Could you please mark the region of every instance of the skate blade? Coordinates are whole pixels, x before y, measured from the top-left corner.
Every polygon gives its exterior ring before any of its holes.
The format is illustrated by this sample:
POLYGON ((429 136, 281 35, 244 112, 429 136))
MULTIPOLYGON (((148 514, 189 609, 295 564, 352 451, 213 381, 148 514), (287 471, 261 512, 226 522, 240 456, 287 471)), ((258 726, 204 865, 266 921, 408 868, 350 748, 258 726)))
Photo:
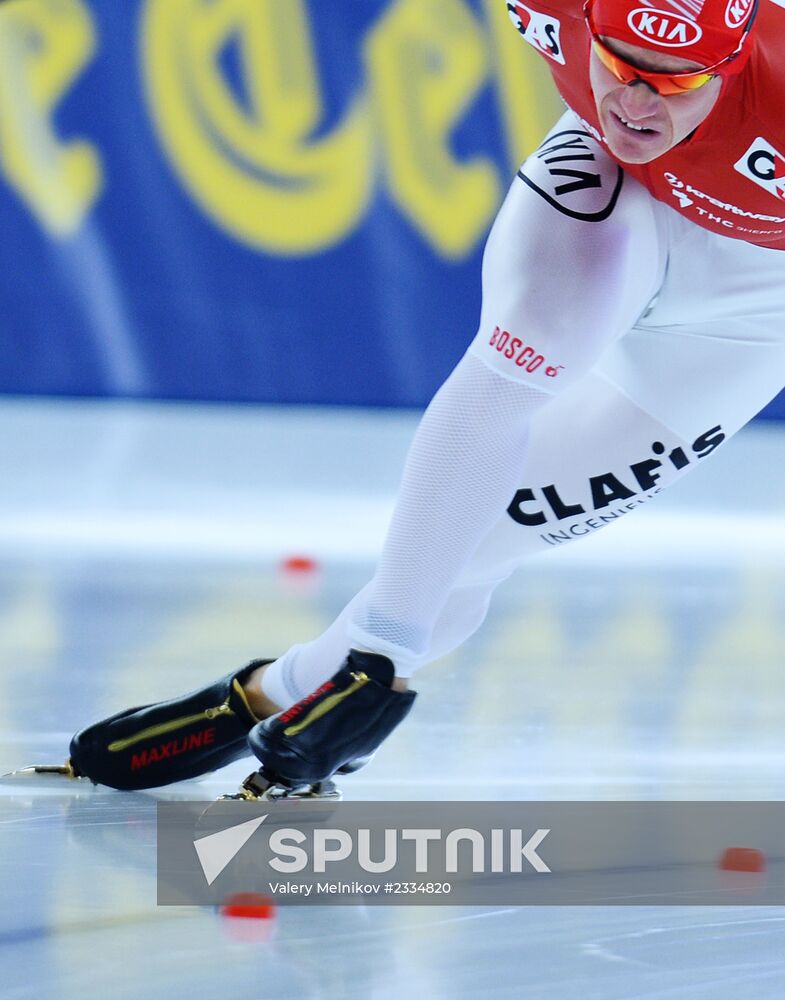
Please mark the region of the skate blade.
POLYGON ((70 780, 79 781, 83 780, 75 772, 69 760, 60 765, 32 765, 0 775, 0 780, 13 779, 39 779, 43 777, 62 777, 70 780))
POLYGON ((268 780, 258 772, 254 772, 245 780, 237 793, 221 795, 217 801, 243 800, 248 801, 270 801, 323 800, 340 801, 343 795, 331 779, 314 784, 286 785, 268 780))

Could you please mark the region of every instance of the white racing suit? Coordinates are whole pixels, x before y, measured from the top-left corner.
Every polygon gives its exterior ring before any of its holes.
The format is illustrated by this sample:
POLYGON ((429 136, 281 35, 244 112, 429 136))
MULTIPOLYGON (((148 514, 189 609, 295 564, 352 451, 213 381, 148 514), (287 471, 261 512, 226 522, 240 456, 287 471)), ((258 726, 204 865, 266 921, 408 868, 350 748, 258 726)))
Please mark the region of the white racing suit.
POLYGON ((376 575, 321 638, 288 651, 266 674, 263 688, 278 704, 291 704, 333 674, 351 646, 388 654, 402 677, 459 645, 481 625, 493 590, 528 555, 578 539, 620 519, 701 463, 774 397, 785 382, 785 253, 704 231, 653 197, 621 169, 569 111, 523 166, 500 211, 489 237, 483 264, 483 305, 478 335, 427 411, 411 449, 394 516, 376 575))

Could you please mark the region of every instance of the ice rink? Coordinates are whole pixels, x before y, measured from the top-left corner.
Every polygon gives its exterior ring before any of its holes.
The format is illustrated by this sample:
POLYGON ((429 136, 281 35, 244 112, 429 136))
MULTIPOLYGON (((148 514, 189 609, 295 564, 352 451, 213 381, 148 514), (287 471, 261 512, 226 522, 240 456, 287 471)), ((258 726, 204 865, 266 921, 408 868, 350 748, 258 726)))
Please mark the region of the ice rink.
MULTIPOLYGON (((0 495, 0 647, 2 651, 0 770, 64 759, 72 731, 118 709, 172 695, 319 633, 371 574, 415 415, 399 412, 6 400, 0 404, 3 489, 0 495), (280 560, 293 554, 318 559, 319 572, 300 577, 280 573, 280 560)), ((596 536, 532 561, 499 591, 485 627, 459 651, 417 675, 417 709, 366 770, 341 780, 346 799, 575 799, 782 800, 785 796, 785 474, 783 430, 765 423, 749 429, 655 503, 596 536)), ((281 908, 267 941, 239 941, 232 925, 211 910, 155 906, 155 795, 209 799, 234 788, 252 767, 250 760, 196 782, 153 793, 126 793, 45 778, 0 781, 0 999, 205 998, 240 1000, 373 1000, 483 998, 614 1000, 771 1000, 785 996, 785 907, 281 908)))

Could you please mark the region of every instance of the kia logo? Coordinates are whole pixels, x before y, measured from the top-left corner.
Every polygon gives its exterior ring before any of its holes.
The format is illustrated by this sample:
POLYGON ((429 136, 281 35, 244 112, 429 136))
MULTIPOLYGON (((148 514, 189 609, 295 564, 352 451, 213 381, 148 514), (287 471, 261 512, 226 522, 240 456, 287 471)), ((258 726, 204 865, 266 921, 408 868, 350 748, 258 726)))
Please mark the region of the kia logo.
POLYGON ((741 27, 748 18, 752 10, 753 4, 753 0, 729 0, 726 8, 725 17, 726 25, 730 28, 735 29, 741 27))
MULTIPOLYGON (((629 13, 627 20, 629 26, 635 34, 647 42, 668 48, 678 48, 694 45, 702 36, 703 32, 701 27, 691 20, 681 15, 650 8, 639 7, 629 13)), ((742 4, 748 0, 731 0, 731 4, 742 4)))

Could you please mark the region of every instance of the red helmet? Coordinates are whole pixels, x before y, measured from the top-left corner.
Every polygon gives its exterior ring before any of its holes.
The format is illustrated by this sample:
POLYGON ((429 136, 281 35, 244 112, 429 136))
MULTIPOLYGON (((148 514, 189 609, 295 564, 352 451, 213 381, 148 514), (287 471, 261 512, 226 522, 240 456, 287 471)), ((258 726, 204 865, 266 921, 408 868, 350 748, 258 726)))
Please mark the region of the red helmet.
POLYGON ((604 36, 696 62, 707 68, 726 62, 735 71, 745 62, 750 49, 744 43, 755 16, 758 0, 586 0, 585 11, 590 29, 595 36, 604 36))

